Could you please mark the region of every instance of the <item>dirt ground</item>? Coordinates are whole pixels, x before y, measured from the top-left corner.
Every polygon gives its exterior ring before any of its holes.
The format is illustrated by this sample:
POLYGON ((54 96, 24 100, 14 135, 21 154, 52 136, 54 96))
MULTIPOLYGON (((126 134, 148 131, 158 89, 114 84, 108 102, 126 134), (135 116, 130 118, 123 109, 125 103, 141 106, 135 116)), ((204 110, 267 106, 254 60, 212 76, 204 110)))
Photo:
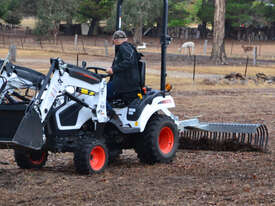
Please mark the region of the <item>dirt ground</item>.
MULTIPOLYGON (((267 86, 231 88, 227 87, 223 89, 202 89, 194 85, 192 90, 178 89, 172 93, 178 106, 171 111, 182 119, 188 119, 196 116, 203 121, 233 122, 248 123, 265 123, 269 129, 270 139, 267 153, 241 151, 235 152, 227 151, 193 150, 182 149, 178 151, 175 160, 170 164, 158 164, 151 166, 145 165, 139 162, 135 153, 130 150, 124 151, 120 159, 107 167, 103 173, 89 176, 82 176, 77 174, 74 169, 72 154, 50 154, 46 166, 40 170, 23 170, 18 168, 13 158, 13 150, 0 150, 0 205, 6 206, 13 205, 23 205, 27 206, 34 205, 48 206, 75 205, 79 206, 110 205, 226 205, 275 205, 275 161, 274 157, 275 147, 275 88, 267 86)), ((18 61, 23 64, 33 57, 25 57, 18 61)), ((103 57, 93 57, 93 61, 100 63, 103 57)), ((39 64, 34 61, 28 63, 35 67, 39 64)), ((49 64, 45 61, 40 60, 45 65, 49 64)), ((174 64, 171 60, 167 64, 174 64)), ((158 87, 159 83, 154 86, 158 87)))

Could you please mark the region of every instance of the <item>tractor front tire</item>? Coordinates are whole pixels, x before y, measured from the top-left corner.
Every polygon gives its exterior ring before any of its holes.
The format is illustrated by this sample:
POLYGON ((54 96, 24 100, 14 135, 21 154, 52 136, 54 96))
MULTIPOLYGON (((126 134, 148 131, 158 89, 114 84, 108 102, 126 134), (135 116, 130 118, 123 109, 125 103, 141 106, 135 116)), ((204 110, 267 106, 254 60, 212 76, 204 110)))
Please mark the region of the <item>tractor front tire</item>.
POLYGON ((43 167, 46 163, 48 156, 48 151, 42 151, 30 150, 26 150, 14 149, 14 157, 17 164, 20 168, 25 169, 39 169, 43 167))
POLYGON ((148 122, 146 127, 144 131, 138 140, 135 150, 141 162, 148 164, 163 163, 167 163, 171 162, 175 155, 178 148, 179 143, 179 139, 177 126, 171 118, 165 115, 154 114, 148 122))
POLYGON ((102 139, 93 139, 84 144, 81 144, 78 149, 74 152, 74 162, 76 169, 77 172, 81 174, 87 174, 98 173, 102 172, 105 168, 107 166, 109 157, 107 148, 104 140, 102 139))

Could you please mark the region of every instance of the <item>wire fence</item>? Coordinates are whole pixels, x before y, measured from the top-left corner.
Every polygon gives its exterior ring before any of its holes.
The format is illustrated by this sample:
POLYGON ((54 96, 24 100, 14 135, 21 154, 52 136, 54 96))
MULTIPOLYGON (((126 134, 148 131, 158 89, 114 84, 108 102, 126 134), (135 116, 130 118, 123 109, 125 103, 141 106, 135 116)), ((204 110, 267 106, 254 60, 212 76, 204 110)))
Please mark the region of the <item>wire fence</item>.
MULTIPOLYGON (((17 32, 0 32, 0 48, 8 48, 12 45, 14 45, 19 49, 24 49, 39 50, 60 52, 67 53, 79 53, 93 55, 97 55, 112 56, 114 53, 111 36, 58 36, 55 40, 54 38, 46 39, 39 39, 33 35, 17 32)), ((246 58, 248 55, 251 59, 255 53, 255 49, 257 58, 268 59, 275 59, 275 41, 256 41, 249 43, 244 41, 230 40, 226 40, 225 45, 225 50, 228 57, 241 57, 246 58)), ((201 55, 210 56, 212 49, 212 39, 206 40, 192 40, 195 46, 192 55, 201 55)), ((168 48, 168 53, 174 54, 189 55, 188 51, 180 50, 181 46, 187 41, 180 39, 173 39, 168 48)), ((143 40, 146 44, 142 51, 149 52, 160 52, 160 44, 158 38, 144 38, 143 40)), ((132 41, 131 37, 129 41, 132 41)))

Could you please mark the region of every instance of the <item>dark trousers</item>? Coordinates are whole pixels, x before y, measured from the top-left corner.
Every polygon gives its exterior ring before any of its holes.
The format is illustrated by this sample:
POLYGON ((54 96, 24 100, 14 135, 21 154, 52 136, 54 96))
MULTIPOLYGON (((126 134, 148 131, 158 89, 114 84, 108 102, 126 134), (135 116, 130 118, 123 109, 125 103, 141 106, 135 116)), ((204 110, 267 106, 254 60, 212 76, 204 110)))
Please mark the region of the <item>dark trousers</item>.
POLYGON ((115 92, 115 87, 114 89, 112 81, 109 81, 107 84, 107 99, 106 103, 107 111, 111 111, 112 109, 112 108, 109 102, 115 99, 119 98, 119 94, 118 96, 115 92))
POLYGON ((116 88, 114 88, 112 81, 109 81, 107 84, 107 99, 106 103, 107 111, 111 111, 112 109, 112 108, 109 102, 110 102, 115 99, 122 99, 127 105, 131 103, 136 97, 137 99, 137 95, 140 91, 138 90, 130 92, 121 93, 115 92, 116 90, 116 88))

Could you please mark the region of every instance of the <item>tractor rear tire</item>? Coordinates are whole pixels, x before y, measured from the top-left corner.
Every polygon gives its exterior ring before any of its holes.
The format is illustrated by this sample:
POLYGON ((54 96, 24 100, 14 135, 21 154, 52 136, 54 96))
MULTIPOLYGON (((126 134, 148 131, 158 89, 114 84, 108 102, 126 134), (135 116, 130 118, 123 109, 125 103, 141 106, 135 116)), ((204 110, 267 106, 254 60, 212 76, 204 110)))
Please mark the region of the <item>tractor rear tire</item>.
POLYGON ((138 140, 135 150, 141 162, 148 164, 163 163, 167 163, 171 162, 175 155, 178 148, 179 143, 179 139, 177 126, 171 118, 165 115, 154 114, 148 122, 146 127, 144 131, 138 140))
POLYGON ((48 151, 42 151, 30 150, 26 150, 14 149, 14 157, 17 164, 20 168, 25 169, 39 169, 43 167, 46 163, 48 156, 48 151))
POLYGON ((81 174, 87 174, 98 173, 102 172, 105 168, 107 166, 109 157, 107 148, 104 140, 102 139, 93 139, 84 144, 81 144, 78 149, 74 152, 74 161, 75 167, 77 172, 81 174))

